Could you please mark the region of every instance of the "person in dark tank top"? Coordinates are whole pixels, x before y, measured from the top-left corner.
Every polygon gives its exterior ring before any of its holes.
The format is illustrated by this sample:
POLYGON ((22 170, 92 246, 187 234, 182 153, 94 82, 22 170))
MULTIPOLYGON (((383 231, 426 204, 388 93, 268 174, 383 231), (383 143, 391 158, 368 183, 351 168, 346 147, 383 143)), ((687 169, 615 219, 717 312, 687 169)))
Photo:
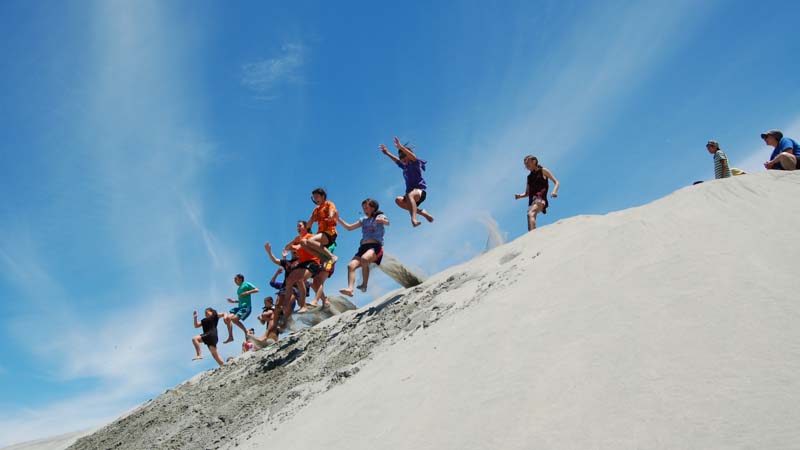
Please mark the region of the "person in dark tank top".
POLYGON ((549 182, 552 181, 554 185, 551 197, 554 198, 558 196, 559 182, 549 170, 539 165, 538 160, 535 156, 529 155, 524 158, 524 165, 530 172, 527 177, 526 189, 525 193, 519 194, 515 194, 515 199, 528 198, 528 210, 527 215, 528 227, 528 231, 533 231, 536 227, 536 219, 539 212, 545 214, 549 205, 549 201, 547 196, 549 188, 549 182))

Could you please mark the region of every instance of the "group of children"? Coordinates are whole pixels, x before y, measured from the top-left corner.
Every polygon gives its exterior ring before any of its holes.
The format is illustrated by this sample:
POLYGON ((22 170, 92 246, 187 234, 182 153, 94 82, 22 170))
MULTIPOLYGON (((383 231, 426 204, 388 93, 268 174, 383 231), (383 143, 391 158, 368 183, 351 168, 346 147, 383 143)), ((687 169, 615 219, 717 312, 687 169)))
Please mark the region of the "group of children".
MULTIPOLYGON (((260 291, 239 274, 234 277, 239 300, 227 299, 238 305, 226 313, 219 313, 210 307, 205 310, 205 317, 198 323, 196 310, 194 324, 196 328, 203 327, 203 333, 193 338, 197 359, 202 359, 200 343, 206 344, 217 363, 224 365, 217 351, 217 323, 221 317, 228 328, 228 337, 223 343, 234 341, 232 329, 234 324, 244 332, 246 338, 241 350, 246 351, 253 348, 252 340, 264 344, 271 340, 275 341, 297 304, 299 314, 307 312, 309 306, 317 307, 321 300, 323 308, 329 304, 323 285, 333 275, 338 257, 334 254, 337 244, 337 225, 351 231, 361 228, 362 238, 358 249, 348 265, 348 286, 338 292, 352 298, 356 289, 366 293, 369 279, 370 264, 381 265, 383 253, 385 227, 390 225, 389 219, 380 209, 379 203, 370 197, 362 201, 363 216, 353 223, 349 223, 340 217, 334 203, 328 200, 325 189, 318 188, 311 192, 315 206, 308 221, 298 221, 296 226, 297 236, 282 248, 281 258, 276 257, 268 241, 264 247, 269 259, 279 267, 270 281, 270 286, 277 290, 274 300, 271 296, 264 298, 264 306, 257 320, 267 328, 263 336, 255 338, 253 329, 247 330, 242 322, 252 313, 251 296, 260 291), (363 281, 356 287, 356 272, 360 268, 363 281), (315 294, 311 303, 306 302, 312 289, 315 294), (317 225, 316 233, 310 232, 313 224, 317 225), (281 272, 284 277, 283 281, 277 281, 281 272)), ((402 145, 396 136, 393 141, 399 153, 395 157, 383 143, 379 149, 402 169, 405 182, 405 195, 396 197, 395 204, 409 212, 412 226, 421 226, 420 216, 429 222, 434 222, 433 216, 419 206, 427 199, 427 186, 423 177, 427 162, 420 159, 408 145, 402 145)), ((551 171, 539 165, 538 157, 527 155, 523 161, 528 173, 525 193, 515 195, 515 199, 528 198, 528 231, 535 229, 538 212, 545 214, 549 205, 548 194, 551 181, 554 186, 550 197, 557 197, 560 184, 551 171)))
MULTIPOLYGON (((344 295, 353 298, 355 288, 365 293, 368 287, 370 263, 380 264, 382 260, 385 228, 391 224, 375 199, 367 198, 361 204, 364 215, 353 223, 348 223, 340 217, 334 203, 328 200, 326 191, 320 187, 312 191, 312 200, 316 206, 308 221, 298 221, 296 226, 297 236, 282 248, 280 260, 274 255, 269 241, 265 245, 265 250, 270 260, 279 267, 269 284, 277 290, 275 297, 265 297, 262 312, 258 317, 259 322, 266 326, 266 331, 262 337, 251 336, 250 340, 262 341, 275 340, 297 305, 299 314, 307 312, 309 305, 306 301, 310 290, 315 291, 310 306, 328 305, 328 299, 324 292, 324 283, 333 275, 338 258, 335 254, 338 224, 350 232, 361 227, 362 237, 358 250, 348 264, 348 287, 338 291, 344 295), (355 287, 356 272, 360 267, 363 281, 355 287), (276 280, 282 272, 285 279, 281 282, 276 280), (310 231, 316 223, 316 234, 310 231)), ((223 343, 234 341, 232 328, 234 324, 245 333, 244 351, 250 348, 247 344, 249 332, 243 323, 252 313, 251 296, 259 292, 258 288, 246 281, 242 274, 238 274, 233 278, 237 288, 237 300, 227 299, 231 303, 238 304, 227 313, 221 313, 210 307, 205 309, 205 317, 198 322, 198 314, 194 311, 194 327, 203 329, 203 333, 192 338, 196 353, 195 360, 202 359, 201 344, 205 344, 218 364, 224 364, 217 351, 217 325, 220 317, 228 328, 228 337, 223 343)), ((427 199, 427 187, 422 173, 426 170, 426 161, 420 159, 408 145, 401 144, 395 136, 394 143, 398 151, 397 157, 389 151, 385 145, 380 144, 380 150, 402 169, 406 187, 405 194, 395 199, 396 205, 409 212, 412 226, 417 228, 420 224, 419 215, 429 222, 434 222, 433 216, 419 206, 427 199)))

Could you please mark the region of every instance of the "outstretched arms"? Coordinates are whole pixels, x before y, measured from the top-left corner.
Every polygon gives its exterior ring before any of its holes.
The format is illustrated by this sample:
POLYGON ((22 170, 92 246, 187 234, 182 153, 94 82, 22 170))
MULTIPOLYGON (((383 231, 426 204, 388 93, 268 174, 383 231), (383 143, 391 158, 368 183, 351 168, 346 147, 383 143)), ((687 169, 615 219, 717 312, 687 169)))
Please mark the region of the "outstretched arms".
POLYGON ((392 161, 396 163, 400 163, 400 160, 396 156, 389 152, 388 148, 383 144, 380 144, 380 148, 383 154, 389 157, 392 161))
POLYGON ((358 221, 352 224, 348 223, 345 221, 337 214, 337 220, 343 227, 349 231, 352 231, 360 227, 361 227, 361 223, 362 222, 358 221))

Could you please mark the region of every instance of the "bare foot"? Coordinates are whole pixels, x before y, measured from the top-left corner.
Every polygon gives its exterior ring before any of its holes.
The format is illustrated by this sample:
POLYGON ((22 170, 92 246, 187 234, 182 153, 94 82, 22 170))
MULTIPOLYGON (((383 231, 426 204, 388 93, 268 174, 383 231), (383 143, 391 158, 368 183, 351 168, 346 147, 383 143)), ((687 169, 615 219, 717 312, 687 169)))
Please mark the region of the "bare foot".
POLYGON ((307 308, 306 306, 302 306, 297 312, 299 314, 303 314, 307 312, 307 308))
POLYGON ((412 225, 413 227, 417 227, 421 225, 421 222, 417 220, 412 220, 412 225))
POLYGON ((323 303, 323 308, 326 307, 328 307, 330 304, 331 303, 327 300, 326 299, 323 303))
POLYGON ((332 255, 331 260, 332 263, 335 264, 337 262, 338 258, 336 255, 332 255))
POLYGON ((363 292, 366 292, 367 290, 367 286, 365 284, 361 284, 361 285, 356 286, 356 288, 363 292))
POLYGON ((222 343, 225 344, 235 341, 234 340, 233 336, 231 336, 222 343))
POLYGON ((342 289, 338 291, 340 292, 340 293, 349 297, 353 297, 353 291, 350 289, 342 289))
POLYGON ((430 214, 423 210, 420 210, 419 213, 421 215, 430 223, 432 223, 434 220, 433 216, 430 215, 430 214))
POLYGON ((192 361, 201 360, 204 358, 201 356, 194 356, 196 357, 192 358, 192 361))

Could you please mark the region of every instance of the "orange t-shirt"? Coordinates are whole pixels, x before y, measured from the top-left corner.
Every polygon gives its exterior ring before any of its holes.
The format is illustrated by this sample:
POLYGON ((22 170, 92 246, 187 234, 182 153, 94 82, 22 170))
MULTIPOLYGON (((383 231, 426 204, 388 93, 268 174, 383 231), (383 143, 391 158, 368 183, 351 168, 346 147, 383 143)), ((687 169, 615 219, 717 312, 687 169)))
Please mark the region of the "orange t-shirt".
POLYGON ((316 222, 318 224, 317 233, 325 232, 336 236, 337 219, 331 217, 332 214, 336 212, 336 206, 330 201, 326 201, 319 205, 313 210, 311 220, 312 223, 316 222))
MULTIPOLYGON (((300 247, 296 252, 300 263, 309 261, 313 261, 318 264, 321 262, 318 256, 302 247, 300 247)), ((309 239, 313 237, 312 233, 308 233, 305 235, 296 237, 292 242, 293 245, 298 245, 302 239, 309 239)))

